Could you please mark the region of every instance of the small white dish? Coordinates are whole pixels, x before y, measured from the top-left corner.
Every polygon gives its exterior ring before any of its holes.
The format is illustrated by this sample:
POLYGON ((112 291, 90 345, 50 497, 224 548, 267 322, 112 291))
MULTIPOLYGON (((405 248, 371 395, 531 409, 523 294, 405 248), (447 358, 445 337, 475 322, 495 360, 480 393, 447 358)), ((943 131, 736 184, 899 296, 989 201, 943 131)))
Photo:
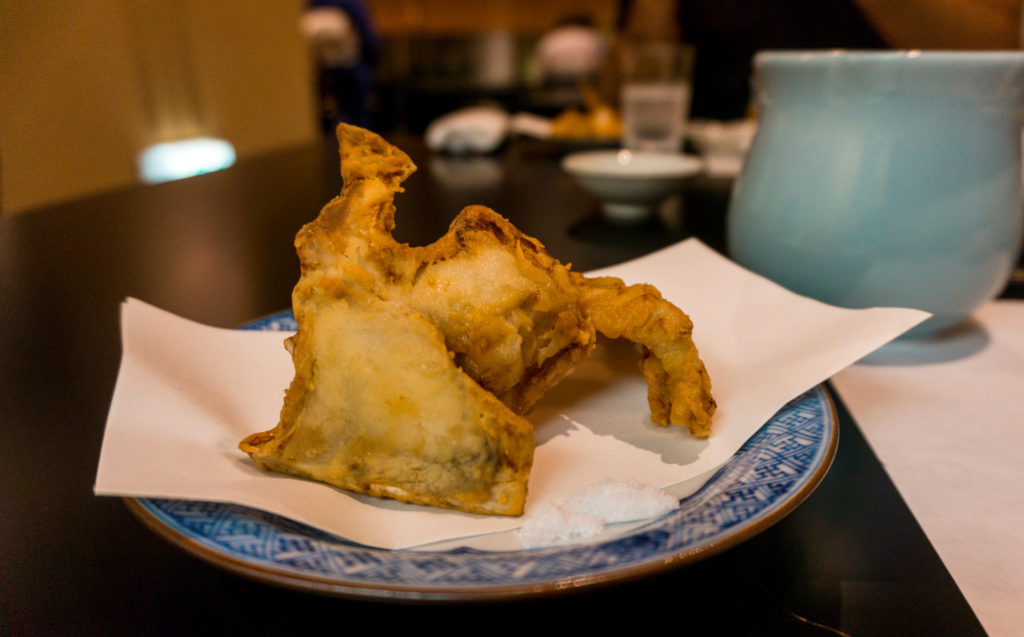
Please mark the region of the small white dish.
POLYGON ((740 171, 757 129, 757 120, 747 119, 731 121, 722 121, 702 119, 695 119, 687 124, 686 136, 706 162, 706 170, 709 175, 721 177, 736 177, 740 171))
POLYGON ((568 155, 562 160, 562 168, 576 179, 585 190, 601 201, 603 213, 611 219, 618 221, 638 221, 650 215, 656 206, 682 188, 686 179, 702 171, 703 163, 699 158, 690 155, 665 153, 635 152, 624 149, 614 150, 581 152, 568 155))

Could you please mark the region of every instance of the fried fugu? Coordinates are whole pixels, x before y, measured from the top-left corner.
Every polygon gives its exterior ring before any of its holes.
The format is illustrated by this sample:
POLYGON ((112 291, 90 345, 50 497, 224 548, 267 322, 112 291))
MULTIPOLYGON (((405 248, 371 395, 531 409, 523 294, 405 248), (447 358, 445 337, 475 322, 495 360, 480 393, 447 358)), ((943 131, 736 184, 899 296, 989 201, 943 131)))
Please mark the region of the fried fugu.
POLYGON ((615 339, 622 338, 637 343, 641 351, 641 367, 648 384, 648 401, 653 422, 664 425, 673 424, 687 426, 693 435, 700 438, 708 438, 716 405, 712 396, 710 379, 692 339, 693 322, 682 310, 666 300, 654 286, 644 284, 626 285, 619 279, 611 276, 587 278, 577 274, 577 279, 583 292, 581 302, 584 313, 604 336, 615 339))
POLYGON ((440 332, 423 316, 379 297, 363 273, 351 264, 342 264, 331 276, 301 285, 295 292, 300 330, 288 342, 297 372, 286 394, 278 428, 246 438, 240 445, 261 468, 319 480, 352 491, 409 502, 488 514, 519 515, 523 509, 534 446, 532 426, 460 370, 449 355, 440 332))
POLYGON ((407 155, 370 131, 342 124, 338 129, 344 185, 341 193, 295 236, 302 273, 291 298, 299 332, 287 341, 296 371, 275 429, 247 437, 240 445, 261 468, 304 476, 357 492, 478 513, 514 515, 522 513, 533 452, 532 427, 521 415, 593 349, 598 331, 641 344, 654 421, 685 425, 697 436, 707 436, 714 406, 706 373, 691 340, 689 318, 650 287, 626 286, 615 278, 586 279, 549 255, 539 241, 523 234, 499 214, 482 206, 469 206, 456 217, 447 233, 432 244, 416 248, 394 240, 394 197, 415 167, 407 155))

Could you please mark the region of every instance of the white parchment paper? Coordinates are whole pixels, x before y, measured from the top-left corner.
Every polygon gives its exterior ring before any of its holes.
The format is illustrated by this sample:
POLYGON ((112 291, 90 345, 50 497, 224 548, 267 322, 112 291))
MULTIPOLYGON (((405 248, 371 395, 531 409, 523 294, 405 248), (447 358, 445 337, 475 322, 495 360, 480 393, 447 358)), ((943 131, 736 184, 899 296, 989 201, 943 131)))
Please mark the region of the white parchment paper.
POLYGON ((869 362, 853 365, 835 376, 832 383, 986 630, 992 635, 1020 635, 1024 624, 1024 454, 1024 302, 1003 300, 984 305, 968 323, 938 338, 916 341, 900 341, 870 357, 869 362))
MULTIPOLYGON (((538 447, 530 480, 527 513, 541 502, 564 499, 597 482, 612 479, 666 486, 697 476, 723 463, 787 401, 821 382, 926 318, 928 313, 899 308, 839 309, 796 295, 736 265, 693 238, 634 261, 593 273, 617 275, 629 283, 650 282, 690 315, 695 325, 694 338, 711 377, 718 408, 710 440, 694 440, 684 428, 651 425, 645 384, 631 347, 604 346, 556 387, 527 416, 535 426, 538 447)), ((518 518, 479 516, 359 496, 321 483, 260 471, 236 445, 244 436, 274 427, 293 368, 282 344, 284 333, 229 330, 200 325, 129 298, 122 307, 123 359, 108 418, 95 486, 98 495, 226 501, 274 512, 358 542, 386 548, 402 548, 516 528, 518 518)))

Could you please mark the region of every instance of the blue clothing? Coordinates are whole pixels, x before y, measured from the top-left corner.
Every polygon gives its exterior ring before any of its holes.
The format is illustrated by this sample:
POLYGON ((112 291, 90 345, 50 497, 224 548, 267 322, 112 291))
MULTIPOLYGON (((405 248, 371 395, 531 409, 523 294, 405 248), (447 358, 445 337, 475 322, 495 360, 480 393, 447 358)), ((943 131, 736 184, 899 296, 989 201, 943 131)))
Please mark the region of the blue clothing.
POLYGON ((321 122, 325 133, 333 133, 338 123, 344 122, 364 127, 370 126, 369 99, 374 80, 374 68, 381 50, 381 38, 365 5, 359 0, 309 0, 307 7, 312 8, 336 8, 346 13, 361 36, 361 46, 359 60, 355 66, 342 68, 321 66, 318 70, 318 88, 321 101, 321 122))

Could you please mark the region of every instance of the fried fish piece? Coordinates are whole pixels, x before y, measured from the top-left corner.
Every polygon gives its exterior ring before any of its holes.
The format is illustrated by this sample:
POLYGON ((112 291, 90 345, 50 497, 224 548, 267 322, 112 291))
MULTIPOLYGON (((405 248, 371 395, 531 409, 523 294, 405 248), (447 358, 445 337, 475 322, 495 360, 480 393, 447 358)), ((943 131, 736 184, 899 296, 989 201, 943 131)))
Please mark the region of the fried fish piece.
POLYGON ((609 338, 624 338, 638 344, 641 350, 641 367, 648 383, 648 401, 654 422, 665 425, 671 424, 687 426, 695 437, 707 438, 711 430, 711 417, 717 407, 712 395, 710 379, 691 337, 693 325, 689 317, 676 306, 664 299, 656 287, 646 284, 627 285, 616 277, 600 277, 588 278, 577 274, 576 278, 583 292, 581 302, 585 316, 592 320, 598 332, 609 338))
POLYGON ((249 436, 240 445, 261 468, 304 476, 358 492, 479 513, 518 515, 523 509, 533 451, 532 427, 520 416, 594 348, 597 330, 639 342, 645 349, 644 369, 652 388, 652 412, 663 421, 687 425, 697 435, 707 435, 713 405, 705 372, 691 340, 689 318, 654 291, 581 276, 549 255, 539 241, 523 234, 495 211, 472 205, 457 215, 446 234, 430 245, 415 247, 394 240, 394 196, 415 167, 407 155, 370 131, 342 124, 338 129, 344 185, 341 193, 295 236, 302 273, 291 297, 299 331, 287 341, 296 369, 276 428, 249 436))
MULTIPOLYGON (((286 342, 295 364, 295 376, 287 391, 278 426, 272 430, 247 437, 240 445, 262 469, 298 475, 370 495, 485 514, 519 515, 523 510, 533 452, 533 427, 468 376, 453 361, 442 334, 424 315, 387 299, 377 275, 336 251, 334 241, 345 238, 321 232, 315 226, 306 228, 297 239, 304 271, 293 293, 293 307, 300 330, 286 342)), ((347 194, 362 202, 373 196, 372 189, 360 189, 352 179, 353 190, 347 194)))
POLYGON ((328 204, 317 219, 299 232, 297 244, 305 271, 328 268, 339 260, 349 260, 373 277, 377 294, 426 316, 444 335, 446 344, 460 368, 518 413, 523 413, 591 351, 596 342, 594 329, 579 305, 581 292, 568 267, 550 256, 540 242, 525 235, 499 214, 483 206, 468 206, 453 220, 448 232, 432 244, 416 247, 397 242, 392 236, 395 209, 392 201, 402 182, 416 168, 406 155, 372 132, 343 124, 338 130, 345 184, 342 195, 328 204))
POLYGON ((412 254, 421 257, 422 267, 414 281, 389 285, 390 297, 425 315, 445 334, 446 344, 460 367, 517 413, 525 414, 534 403, 592 350, 596 343, 595 330, 580 306, 580 292, 568 267, 549 256, 539 242, 523 234, 499 214, 482 206, 470 206, 457 216, 447 234, 438 242, 412 254))
POLYGON ((296 291, 296 307, 301 309, 300 330, 288 342, 297 372, 286 394, 279 425, 274 430, 249 436, 240 444, 260 468, 307 477, 363 494, 484 514, 519 515, 523 509, 534 446, 532 426, 457 368, 446 350, 442 334, 423 316, 380 298, 367 283, 371 283, 353 264, 343 264, 327 277, 304 281, 296 291))

